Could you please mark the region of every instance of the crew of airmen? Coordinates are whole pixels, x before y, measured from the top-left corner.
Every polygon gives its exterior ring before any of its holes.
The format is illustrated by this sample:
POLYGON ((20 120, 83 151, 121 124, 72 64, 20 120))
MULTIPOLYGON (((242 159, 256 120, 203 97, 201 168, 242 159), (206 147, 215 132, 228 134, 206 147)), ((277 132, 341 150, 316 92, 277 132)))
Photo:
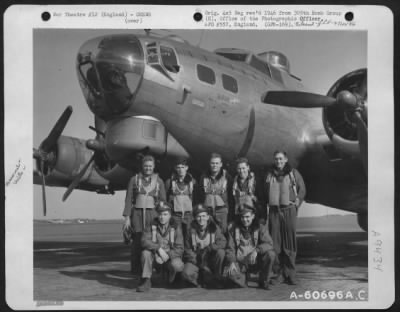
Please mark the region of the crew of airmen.
POLYGON ((151 289, 151 277, 154 269, 167 273, 168 284, 178 284, 190 287, 220 288, 229 287, 247 287, 252 274, 258 274, 258 287, 266 290, 278 283, 296 284, 295 261, 297 252, 296 233, 296 222, 298 209, 302 203, 306 193, 304 181, 300 173, 289 165, 287 154, 283 151, 276 151, 273 156, 274 164, 262 180, 257 180, 246 158, 239 158, 236 162, 236 175, 233 179, 223 167, 222 156, 215 153, 211 154, 208 169, 197 182, 190 173, 187 159, 180 158, 175 162, 172 174, 165 184, 155 171, 155 159, 150 155, 143 156, 141 172, 131 178, 128 185, 123 215, 125 219, 123 230, 125 242, 131 244, 131 272, 142 275, 137 291, 145 292, 151 289))

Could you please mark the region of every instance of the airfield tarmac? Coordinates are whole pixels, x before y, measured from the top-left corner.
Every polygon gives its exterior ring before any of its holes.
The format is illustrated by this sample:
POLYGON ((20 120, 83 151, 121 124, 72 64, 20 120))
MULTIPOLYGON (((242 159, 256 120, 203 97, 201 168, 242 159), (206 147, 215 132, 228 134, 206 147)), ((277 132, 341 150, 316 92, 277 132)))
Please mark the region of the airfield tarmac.
POLYGON ((139 277, 130 273, 129 248, 122 243, 121 230, 121 223, 117 221, 97 222, 82 224, 66 224, 34 223, 34 300, 69 301, 152 301, 156 300, 171 301, 269 301, 310 300, 303 296, 308 291, 336 291, 341 291, 345 294, 353 294, 345 300, 366 300, 368 296, 368 279, 367 234, 358 229, 353 217, 354 224, 346 217, 338 217, 337 220, 320 218, 303 218, 311 220, 299 220, 297 269, 298 285, 292 286, 285 284, 274 285, 269 291, 257 289, 256 278, 247 289, 231 289, 213 290, 189 288, 172 289, 167 287, 159 274, 153 275, 153 287, 149 293, 136 293, 139 277), (304 297, 289 298, 293 292, 304 297), (340 223, 340 219, 347 221, 340 223))

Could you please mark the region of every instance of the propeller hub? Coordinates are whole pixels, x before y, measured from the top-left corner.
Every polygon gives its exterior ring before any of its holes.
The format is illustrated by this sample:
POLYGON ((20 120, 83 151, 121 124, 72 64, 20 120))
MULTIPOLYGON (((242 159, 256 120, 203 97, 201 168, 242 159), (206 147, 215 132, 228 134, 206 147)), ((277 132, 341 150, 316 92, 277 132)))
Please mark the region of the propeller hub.
POLYGON ((91 150, 95 151, 102 152, 105 150, 105 144, 103 142, 96 140, 92 139, 90 139, 86 141, 86 147, 91 150))
POLYGON ((337 96, 337 102, 339 105, 343 105, 345 107, 353 109, 357 109, 358 107, 358 102, 356 96, 352 93, 349 91, 345 90, 340 92, 339 93, 337 96))

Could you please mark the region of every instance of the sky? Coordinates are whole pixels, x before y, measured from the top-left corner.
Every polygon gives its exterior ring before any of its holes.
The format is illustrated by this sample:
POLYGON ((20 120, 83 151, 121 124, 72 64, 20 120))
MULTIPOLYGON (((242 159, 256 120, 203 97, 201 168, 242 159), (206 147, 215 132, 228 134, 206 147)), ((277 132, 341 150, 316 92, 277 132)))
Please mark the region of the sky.
MULTIPOLYGON (((289 59, 292 74, 301 78, 303 83, 310 91, 325 94, 336 80, 350 71, 367 66, 367 33, 358 31, 345 31, 255 30, 171 30, 162 34, 177 34, 192 44, 211 51, 219 48, 230 47, 246 49, 258 53, 272 50, 284 53, 289 59)), ((111 34, 136 32, 143 34, 141 30, 37 29, 33 33, 34 49, 33 61, 34 65, 33 137, 34 147, 38 147, 42 141, 48 134, 61 114, 68 105, 73 106, 73 113, 62 135, 88 139, 93 138, 96 134, 87 128, 94 123, 94 117, 87 106, 79 85, 75 68, 75 60, 77 52, 82 44, 93 37, 111 34)), ((121 191, 112 196, 77 190, 72 193, 65 203, 61 198, 66 189, 46 186, 47 204, 47 217, 42 216, 41 186, 34 184, 34 219, 59 219, 80 218, 113 219, 122 218, 125 192, 121 191)), ((305 203, 301 208, 298 216, 319 216, 329 214, 346 214, 346 212, 319 205, 305 203)))

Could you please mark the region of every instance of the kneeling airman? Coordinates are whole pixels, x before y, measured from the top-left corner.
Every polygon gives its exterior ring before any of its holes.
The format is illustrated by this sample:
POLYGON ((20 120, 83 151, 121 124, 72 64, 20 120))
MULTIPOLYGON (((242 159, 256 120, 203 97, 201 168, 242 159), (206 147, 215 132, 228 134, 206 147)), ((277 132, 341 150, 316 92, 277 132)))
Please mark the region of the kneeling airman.
POLYGON ((154 219, 150 226, 146 228, 141 241, 143 250, 141 255, 142 273, 142 278, 140 284, 137 289, 138 292, 147 292, 151 287, 151 279, 154 261, 159 265, 166 265, 168 272, 168 279, 169 283, 173 283, 176 273, 182 271, 184 266, 182 261, 183 249, 183 238, 180 226, 177 225, 171 218, 171 208, 166 202, 160 202, 157 206, 158 217, 154 219))
POLYGON ((194 219, 191 224, 185 237, 184 259, 185 263, 182 274, 182 278, 193 286, 200 287, 201 284, 205 286, 217 286, 222 285, 222 271, 225 255, 226 239, 219 226, 209 214, 209 209, 201 204, 194 206, 194 219))
POLYGON ((273 247, 273 243, 267 227, 256 220, 255 207, 240 203, 239 207, 240 221, 236 221, 231 224, 228 230, 228 240, 226 252, 226 259, 227 265, 224 273, 232 282, 241 287, 247 287, 247 278, 250 272, 259 272, 259 287, 265 289, 269 289, 270 280, 272 272, 272 268, 275 258, 275 253, 273 247))

